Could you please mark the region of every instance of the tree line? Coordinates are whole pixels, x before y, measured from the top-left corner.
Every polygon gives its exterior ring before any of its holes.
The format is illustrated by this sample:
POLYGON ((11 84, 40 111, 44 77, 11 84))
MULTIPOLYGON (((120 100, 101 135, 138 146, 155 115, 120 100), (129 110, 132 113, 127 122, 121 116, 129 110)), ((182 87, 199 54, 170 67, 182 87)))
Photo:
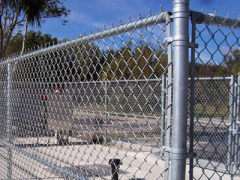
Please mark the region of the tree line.
MULTIPOLYGON (((43 81, 78 81, 128 79, 151 79, 160 78, 163 73, 167 71, 168 64, 167 53, 163 48, 159 47, 155 48, 150 44, 139 43, 134 45, 129 41, 125 46, 115 49, 112 48, 104 50, 93 42, 84 42, 75 46, 61 50, 57 52, 53 52, 40 57, 33 58, 28 62, 23 61, 14 66, 16 78, 20 80, 25 77, 35 77, 31 80, 38 80, 37 73, 43 81), (29 63, 32 65, 30 66, 23 65, 29 63), (26 73, 31 74, 32 76, 26 75, 26 73)), ((43 34, 40 32, 28 31, 28 26, 41 26, 45 18, 67 17, 71 11, 66 8, 61 0, 2 0, 0 3, 0 59, 17 52, 23 54, 25 50, 30 48, 56 44, 58 40, 49 34, 43 34), (24 32, 19 32, 13 35, 16 28, 24 26, 24 32)), ((239 49, 234 49, 230 55, 224 55, 220 64, 211 64, 195 63, 194 68, 195 76, 207 77, 208 76, 224 76, 237 75, 240 71, 240 53, 239 49)), ((189 75, 191 71, 191 63, 189 63, 189 75)), ((63 24, 67 22, 64 18, 63 24)))
MULTIPOLYGON (((219 60, 218 64, 209 63, 203 64, 205 63, 195 63, 194 67, 195 75, 195 76, 200 77, 212 77, 216 76, 219 77, 224 76, 224 77, 233 75, 236 76, 240 73, 240 49, 234 49, 229 53, 222 56, 222 59, 219 60)), ((189 64, 189 67, 191 73, 191 64, 189 64)))
MULTIPOLYGON (((163 73, 167 73, 168 63, 168 58, 166 50, 160 47, 158 48, 154 47, 150 44, 139 43, 138 45, 134 45, 129 41, 126 45, 117 49, 109 49, 105 50, 93 42, 83 42, 68 48, 49 53, 44 55, 23 61, 19 64, 16 73, 19 80, 24 79, 24 75, 28 78, 32 77, 32 81, 38 81, 42 80, 51 82, 78 81, 112 80, 129 79, 153 79, 160 78, 163 73), (32 76, 26 75, 26 72, 33 75, 32 76), (31 66, 26 66, 26 64, 31 64, 31 66)), ((194 68, 195 76, 205 77, 237 75, 240 71, 240 51, 236 49, 229 55, 223 56, 222 62, 220 65, 212 64, 195 63, 194 68)), ((26 40, 26 48, 31 48, 31 47, 57 44, 58 39, 48 34, 43 34, 40 32, 29 31, 26 40)), ((21 49, 21 45, 23 40, 23 36, 21 33, 17 33, 12 39, 6 52, 10 54, 17 52, 21 49)), ((189 77, 191 72, 191 64, 189 61, 189 77)))

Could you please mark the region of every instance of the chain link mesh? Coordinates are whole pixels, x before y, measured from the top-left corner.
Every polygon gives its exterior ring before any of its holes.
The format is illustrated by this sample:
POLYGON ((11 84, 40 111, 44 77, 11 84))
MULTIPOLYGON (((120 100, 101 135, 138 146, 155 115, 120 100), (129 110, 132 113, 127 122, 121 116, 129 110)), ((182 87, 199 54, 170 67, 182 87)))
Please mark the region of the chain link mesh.
POLYGON ((237 175, 239 172, 239 111, 239 82, 238 73, 240 72, 239 65, 239 31, 236 26, 239 22, 238 20, 225 18, 214 15, 205 15, 201 13, 197 13, 195 16, 197 22, 203 24, 196 24, 196 42, 198 46, 192 56, 195 56, 194 70, 195 75, 194 86, 194 100, 189 100, 190 105, 193 105, 194 117, 194 129, 190 129, 193 133, 190 137, 193 141, 193 147, 192 151, 193 155, 193 165, 189 167, 193 168, 193 179, 208 179, 212 178, 221 179, 230 178, 230 175, 237 175))
MULTIPOLYGON (((1 178, 6 179, 32 178, 37 179, 51 178, 96 179, 108 179, 119 176, 120 179, 142 178, 147 179, 167 179, 170 162, 171 142, 172 82, 171 43, 171 30, 169 24, 170 17, 166 11, 155 16, 151 16, 106 30, 87 35, 74 40, 19 56, 3 60, 0 64, 0 168, 1 178)), ((190 32, 197 35, 192 39, 199 45, 189 44, 194 50, 191 55, 193 60, 189 65, 190 69, 189 77, 194 74, 189 82, 189 88, 188 99, 189 103, 188 124, 189 128, 187 145, 189 152, 189 168, 193 170, 193 179, 224 179, 239 174, 239 123, 240 85, 239 20, 195 12, 191 12, 193 27, 190 32)))
POLYGON ((227 147, 228 149, 227 138, 228 140, 227 134, 229 123, 229 113, 228 109, 229 105, 229 92, 231 84, 230 83, 230 79, 212 79, 214 78, 203 79, 199 78, 199 79, 195 81, 195 94, 194 111, 195 115, 194 130, 194 140, 198 143, 194 145, 194 152, 195 158, 200 159, 206 159, 210 161, 215 161, 223 163, 226 163, 227 159, 227 147))
POLYGON ((168 62, 167 51, 168 43, 163 42, 166 35, 166 25, 158 22, 164 22, 164 16, 168 13, 160 13, 159 15, 153 16, 101 32, 82 37, 78 40, 75 40, 17 57, 2 62, 0 66, 1 80, 0 88, 1 93, 0 98, 1 128, 0 151, 1 177, 45 179, 43 178, 72 178, 109 179, 117 173, 120 179, 142 178, 149 179, 157 179, 162 178, 166 170, 162 157, 163 149, 161 141, 167 131, 162 120, 163 112, 170 108, 161 104, 163 91, 167 91, 166 87, 162 87, 162 76, 167 74, 167 69, 172 65, 168 62), (11 65, 11 70, 6 68, 11 65))

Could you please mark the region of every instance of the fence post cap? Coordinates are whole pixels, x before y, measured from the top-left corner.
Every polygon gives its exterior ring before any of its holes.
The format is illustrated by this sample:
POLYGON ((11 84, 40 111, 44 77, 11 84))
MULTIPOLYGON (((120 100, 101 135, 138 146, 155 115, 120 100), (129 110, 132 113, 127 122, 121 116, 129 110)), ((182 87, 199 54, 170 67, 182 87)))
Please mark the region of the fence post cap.
POLYGON ((120 159, 109 159, 109 164, 112 165, 116 166, 116 167, 120 165, 122 165, 122 163, 120 159))

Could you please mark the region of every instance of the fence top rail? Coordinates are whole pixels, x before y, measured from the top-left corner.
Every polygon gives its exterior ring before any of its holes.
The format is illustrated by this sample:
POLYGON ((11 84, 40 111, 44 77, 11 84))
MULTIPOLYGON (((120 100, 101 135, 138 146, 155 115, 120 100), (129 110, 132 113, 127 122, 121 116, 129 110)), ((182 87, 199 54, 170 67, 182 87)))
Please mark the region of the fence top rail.
MULTIPOLYGON (((138 79, 120 80, 109 80, 93 81, 89 81, 67 82, 42 82, 44 81, 36 82, 27 82, 25 81, 13 82, 13 84, 46 84, 79 84, 95 84, 100 83, 98 84, 108 83, 112 83, 135 82, 158 82, 162 81, 162 78, 158 78, 160 79, 138 79)), ((229 76, 226 77, 195 77, 194 80, 230 80, 233 78, 229 76)), ((0 81, 0 85, 1 84, 7 83, 7 81, 0 81)), ((188 80, 191 80, 191 78, 188 78, 188 80)))
MULTIPOLYGON (((158 79, 137 79, 121 80, 109 80, 93 81, 82 81, 70 82, 66 81, 60 82, 55 81, 51 82, 50 81, 48 82, 41 81, 37 82, 29 82, 25 81, 13 82, 13 84, 26 84, 24 85, 29 84, 52 84, 50 83, 55 84, 94 84, 111 83, 120 83, 137 82, 135 83, 140 82, 159 82, 163 80, 160 78, 158 79)), ((7 83, 7 81, 0 81, 0 84, 7 83)))
POLYGON ((70 47, 79 43, 81 43, 85 41, 91 41, 96 40, 107 37, 123 33, 129 31, 138 29, 156 24, 163 23, 167 23, 170 21, 170 17, 169 12, 165 11, 167 12, 162 12, 154 16, 150 16, 145 18, 141 18, 135 21, 131 22, 115 27, 110 28, 93 34, 88 35, 66 42, 56 45, 31 52, 24 55, 22 55, 15 57, 11 57, 0 63, 0 66, 9 63, 11 63, 19 61, 23 59, 29 58, 37 56, 54 51, 70 47))
MULTIPOLYGON (((194 80, 231 80, 231 77, 195 77, 194 80)), ((187 78, 190 80, 191 80, 191 78, 187 78)))
POLYGON ((236 29, 240 29, 240 19, 236 19, 227 17, 218 16, 215 14, 206 14, 199 12, 191 11, 191 14, 195 16, 197 25, 198 24, 207 24, 214 25, 218 26, 219 25, 227 27, 230 27, 236 29))

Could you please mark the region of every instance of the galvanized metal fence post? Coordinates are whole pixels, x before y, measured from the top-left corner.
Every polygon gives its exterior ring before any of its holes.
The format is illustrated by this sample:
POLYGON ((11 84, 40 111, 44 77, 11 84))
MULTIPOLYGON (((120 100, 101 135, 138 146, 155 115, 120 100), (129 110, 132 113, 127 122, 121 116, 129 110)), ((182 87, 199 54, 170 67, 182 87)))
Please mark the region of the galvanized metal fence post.
POLYGON ((105 116, 106 120, 105 118, 105 124, 104 122, 105 126, 105 136, 104 140, 105 138, 105 143, 107 143, 107 131, 108 117, 108 83, 106 79, 104 84, 105 94, 104 98, 105 112, 105 116))
POLYGON ((165 132, 162 131, 165 131, 166 125, 166 121, 165 123, 166 119, 166 76, 167 75, 163 74, 161 80, 162 81, 161 84, 161 124, 162 128, 161 137, 161 147, 165 146, 165 132))
POLYGON ((237 132, 236 137, 236 142, 235 157, 235 163, 236 169, 237 171, 240 163, 240 146, 239 148, 240 141, 239 143, 240 139, 239 136, 240 130, 239 126, 240 120, 239 121, 240 111, 240 73, 238 73, 237 82, 237 92, 236 99, 237 97, 236 113, 236 134, 237 132))
POLYGON ((189 130, 189 156, 190 154, 189 161, 189 180, 192 180, 193 178, 194 158, 193 160, 194 142, 194 126, 195 108, 195 48, 196 22, 196 18, 194 13, 191 13, 191 18, 192 28, 191 26, 192 31, 191 40, 191 44, 193 45, 191 49, 191 63, 190 82, 190 103, 189 108, 190 112, 189 117, 190 115, 189 130))
MULTIPOLYGON (((6 126, 7 140, 9 144, 12 144, 12 138, 13 140, 12 131, 12 111, 11 101, 12 91, 12 64, 10 63, 8 63, 7 70, 7 111, 6 126)), ((11 147, 8 146, 7 149, 8 159, 7 166, 8 171, 7 172, 7 179, 11 180, 12 178, 12 151, 11 147)))
POLYGON ((189 0, 174 0, 173 5, 173 34, 173 78, 173 119, 172 132, 171 155, 171 180, 185 180, 186 158, 186 149, 187 129, 188 97, 188 65, 189 55, 188 51, 189 47, 189 0))
POLYGON ((236 124, 237 118, 236 120, 237 116, 237 82, 238 78, 236 76, 236 79, 234 81, 234 99, 233 110, 233 114, 232 131, 233 140, 232 145, 232 161, 233 159, 232 166, 232 173, 234 173, 236 169, 236 147, 237 131, 237 122, 236 124))
POLYGON ((235 84, 234 80, 234 76, 232 74, 230 82, 229 99, 229 120, 228 135, 228 140, 227 161, 228 170, 231 174, 232 170, 233 154, 232 148, 233 140, 233 131, 234 115, 234 89, 235 91, 234 84, 235 84))
POLYGON ((239 96, 240 91, 239 87, 240 77, 239 78, 240 73, 239 72, 234 83, 234 100, 233 115, 232 134, 233 138, 232 147, 232 158, 233 163, 232 168, 232 173, 234 173, 238 170, 239 158, 238 154, 239 146, 239 110, 240 106, 239 101, 240 101, 239 96))
MULTIPOLYGON (((165 168, 164 179, 167 180, 169 179, 169 159, 170 155, 169 151, 170 143, 171 130, 172 112, 172 46, 171 42, 168 42, 167 50, 168 58, 168 64, 169 64, 167 72, 167 86, 166 84, 167 92, 167 117, 165 127, 165 150, 164 154, 165 160, 165 168)), ((170 13, 168 13, 166 17, 167 31, 167 38, 171 38, 171 22, 170 13)))

